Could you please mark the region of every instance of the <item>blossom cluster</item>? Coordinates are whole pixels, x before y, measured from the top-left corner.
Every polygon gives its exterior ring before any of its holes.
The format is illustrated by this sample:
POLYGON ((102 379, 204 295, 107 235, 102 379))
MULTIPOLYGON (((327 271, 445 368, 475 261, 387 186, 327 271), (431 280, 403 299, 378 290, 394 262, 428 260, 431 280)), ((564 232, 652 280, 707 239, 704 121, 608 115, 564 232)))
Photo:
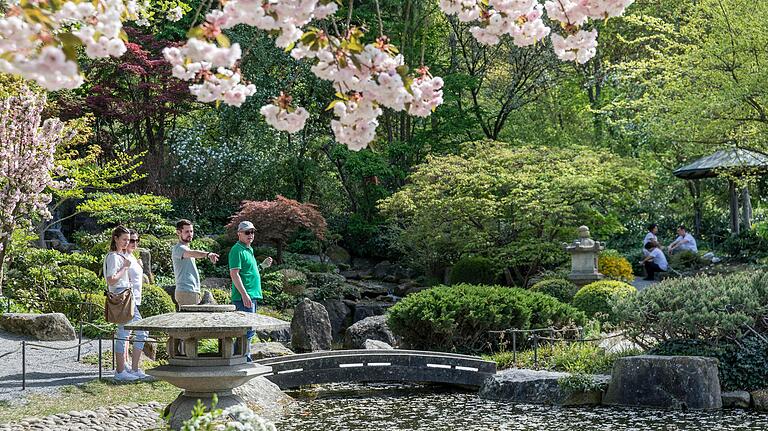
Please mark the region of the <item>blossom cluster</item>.
POLYGON ((227 431, 276 431, 274 424, 260 417, 247 407, 240 405, 236 405, 223 410, 218 409, 211 412, 200 414, 193 414, 193 417, 185 422, 182 429, 185 431, 200 431, 204 430, 227 431))
POLYGON ((25 91, 21 95, 0 100, 0 250, 8 241, 14 229, 34 218, 50 219, 48 205, 52 197, 44 191, 49 187, 62 187, 51 176, 54 169, 54 156, 56 148, 63 138, 63 124, 57 119, 48 119, 40 125, 41 114, 45 104, 45 97, 25 91))
MULTIPOLYGON (((84 82, 74 59, 77 45, 82 44, 90 58, 119 57, 127 50, 122 37, 122 17, 127 11, 125 3, 121 0, 102 0, 94 1, 69 0, 61 2, 33 2, 12 6, 4 17, 0 18, 0 72, 15 74, 34 80, 47 89, 52 90, 76 88, 84 82)), ((129 2, 130 8, 135 8, 135 3, 129 2)))
POLYGON ((456 15, 461 22, 479 21, 479 25, 471 27, 470 31, 478 42, 488 45, 498 44, 503 35, 511 36, 515 45, 522 47, 531 45, 551 34, 555 54, 562 60, 585 63, 595 55, 597 43, 597 30, 585 31, 580 28, 591 19, 604 19, 621 15, 634 0, 546 0, 543 5, 537 0, 488 0, 487 4, 481 0, 439 0, 440 9, 448 15, 456 15), (551 32, 542 19, 545 8, 549 19, 560 22, 566 36, 551 32))

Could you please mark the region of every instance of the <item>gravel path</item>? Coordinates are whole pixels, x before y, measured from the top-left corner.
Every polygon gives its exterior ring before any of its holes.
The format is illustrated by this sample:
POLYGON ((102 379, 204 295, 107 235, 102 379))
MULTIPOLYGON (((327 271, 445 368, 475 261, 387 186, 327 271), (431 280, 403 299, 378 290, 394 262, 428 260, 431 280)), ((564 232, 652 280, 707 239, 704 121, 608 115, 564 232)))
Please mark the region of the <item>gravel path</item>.
MULTIPOLYGON (((81 363, 77 362, 77 349, 59 350, 44 349, 28 346, 26 350, 26 390, 22 391, 22 353, 20 349, 22 340, 35 344, 51 347, 62 348, 76 346, 78 340, 68 341, 39 341, 27 337, 0 331, 0 402, 23 403, 25 397, 31 394, 55 394, 64 386, 84 383, 98 378, 98 366, 81 363)), ((92 340, 87 344, 82 346, 81 357, 89 354, 98 354, 98 341, 92 340)), ((111 341, 105 340, 103 344, 103 351, 111 350, 111 341)), ((112 370, 104 369, 104 376, 109 377, 113 375, 112 370)))

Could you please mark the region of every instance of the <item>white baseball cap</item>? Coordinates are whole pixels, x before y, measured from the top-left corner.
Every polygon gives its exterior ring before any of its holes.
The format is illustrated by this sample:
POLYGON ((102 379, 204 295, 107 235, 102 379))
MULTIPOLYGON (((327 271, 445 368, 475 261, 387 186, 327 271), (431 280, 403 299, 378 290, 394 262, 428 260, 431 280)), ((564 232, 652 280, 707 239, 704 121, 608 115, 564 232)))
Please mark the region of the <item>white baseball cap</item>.
POLYGON ((238 228, 238 232, 250 230, 255 230, 255 226, 249 221, 243 221, 239 223, 238 228))

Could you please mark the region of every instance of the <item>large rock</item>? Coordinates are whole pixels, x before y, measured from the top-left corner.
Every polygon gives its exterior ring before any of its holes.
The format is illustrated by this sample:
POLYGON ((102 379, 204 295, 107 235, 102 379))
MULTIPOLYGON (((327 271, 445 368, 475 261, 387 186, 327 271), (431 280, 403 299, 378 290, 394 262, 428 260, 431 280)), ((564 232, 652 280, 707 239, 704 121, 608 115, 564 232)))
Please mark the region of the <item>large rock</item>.
POLYGON ((382 341, 367 339, 364 343, 364 349, 369 350, 394 350, 394 348, 389 344, 382 341))
POLYGON ((752 402, 752 405, 755 410, 764 412, 768 411, 768 389, 760 389, 762 390, 757 390, 750 393, 752 402))
POLYGON ((348 265, 352 263, 352 259, 349 252, 343 248, 337 245, 331 245, 325 252, 326 255, 332 263, 337 264, 346 264, 348 265))
POLYGON ((366 340, 374 340, 381 341, 390 345, 397 345, 396 338, 388 326, 386 320, 386 316, 369 317, 358 322, 347 328, 344 339, 344 347, 350 349, 364 349, 366 340))
POLYGON ((201 287, 206 288, 214 288, 229 291, 231 290, 231 284, 232 282, 230 278, 205 277, 201 282, 201 287))
POLYGON ((282 343, 274 342, 259 342, 251 344, 251 356, 253 360, 291 355, 295 353, 286 347, 282 343))
POLYGON ((355 303, 354 301, 352 322, 355 323, 370 317, 379 316, 384 315, 389 307, 393 306, 393 302, 373 301, 359 301, 355 303))
POLYGON ((253 411, 259 415, 271 421, 276 421, 282 418, 287 408, 295 400, 287 395, 275 384, 263 377, 258 377, 251 380, 245 384, 233 390, 234 394, 240 396, 253 411))
POLYGON ((735 391, 731 392, 723 392, 721 395, 723 408, 733 408, 748 409, 750 406, 751 396, 749 392, 745 391, 735 391))
POLYGON ((346 328, 350 322, 352 311, 350 307, 341 300, 337 299, 328 299, 322 303, 328 313, 331 325, 333 339, 337 341, 341 341, 343 337, 346 328))
POLYGON ((580 391, 569 389, 560 384, 560 380, 569 377, 570 373, 531 370, 525 369, 509 369, 498 373, 494 377, 487 379, 480 389, 479 396, 488 399, 501 400, 519 403, 574 406, 579 405, 599 405, 603 394, 599 387, 603 386, 611 377, 602 375, 591 376, 595 390, 580 391))
POLYGON ((324 350, 331 350, 332 340, 331 325, 328 313, 323 305, 305 298, 295 309, 293 318, 291 322, 291 332, 292 336, 291 341, 293 350, 297 352, 308 352, 324 350))
POLYGON ((38 314, 24 313, 5 313, 0 316, 0 328, 9 332, 17 334, 30 336, 42 341, 63 341, 74 340, 76 337, 75 331, 65 315, 61 313, 38 314))
POLYGON ((644 355, 620 358, 614 364, 611 382, 603 400, 604 404, 630 406, 638 406, 677 409, 718 409, 722 407, 721 393, 716 359, 691 356, 656 356, 644 355))

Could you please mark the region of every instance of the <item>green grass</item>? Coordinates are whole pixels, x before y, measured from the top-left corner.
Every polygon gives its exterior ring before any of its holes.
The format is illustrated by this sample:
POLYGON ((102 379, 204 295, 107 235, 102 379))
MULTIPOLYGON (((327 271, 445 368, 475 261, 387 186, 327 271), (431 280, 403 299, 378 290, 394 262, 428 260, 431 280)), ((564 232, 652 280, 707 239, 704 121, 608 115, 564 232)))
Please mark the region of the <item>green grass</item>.
POLYGON ((101 407, 122 405, 133 402, 138 403, 146 403, 152 401, 157 401, 165 405, 171 402, 180 393, 179 389, 163 381, 118 384, 108 381, 94 381, 80 385, 63 387, 58 395, 41 395, 35 394, 27 397, 27 403, 23 405, 4 403, 0 407, 0 423, 15 422, 28 417, 40 417, 72 411, 92 410, 101 407))
POLYGON ((641 354, 639 350, 629 350, 621 352, 608 354, 603 349, 592 343, 555 343, 557 344, 543 346, 538 349, 538 364, 534 360, 534 350, 528 350, 517 353, 516 361, 513 360, 513 352, 504 351, 489 355, 483 355, 484 359, 496 362, 499 369, 504 369, 513 367, 567 372, 581 374, 605 374, 610 372, 615 360, 621 357, 641 354))

